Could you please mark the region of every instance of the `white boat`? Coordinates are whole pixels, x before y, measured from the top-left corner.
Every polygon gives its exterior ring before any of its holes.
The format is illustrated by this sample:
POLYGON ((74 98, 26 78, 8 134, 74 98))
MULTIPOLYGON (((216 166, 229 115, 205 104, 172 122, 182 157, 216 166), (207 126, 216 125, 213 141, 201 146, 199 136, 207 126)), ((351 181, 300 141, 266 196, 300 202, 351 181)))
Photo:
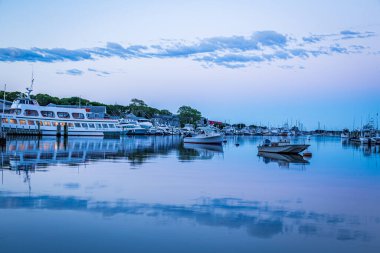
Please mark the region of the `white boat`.
POLYGON ((268 139, 266 139, 263 143, 263 144, 258 146, 258 151, 261 152, 276 153, 293 154, 297 154, 307 149, 310 145, 306 144, 292 144, 287 140, 282 140, 278 142, 272 142, 268 139))
POLYGON ((148 134, 148 129, 146 128, 141 127, 136 121, 128 119, 121 119, 118 124, 117 126, 121 129, 121 133, 123 134, 130 135, 144 135, 148 134))
POLYGON ((147 129, 148 131, 152 126, 153 128, 153 125, 149 120, 144 118, 141 118, 137 120, 139 125, 143 128, 147 129))
POLYGON ((223 140, 224 139, 222 134, 218 132, 214 129, 207 127, 203 127, 198 129, 199 130, 197 134, 190 136, 184 138, 184 143, 188 143, 207 144, 222 144, 223 140))
POLYGON ((14 100, 8 113, 1 114, 1 127, 5 132, 19 134, 30 134, 49 135, 54 136, 58 135, 81 136, 95 136, 116 135, 120 135, 120 129, 116 126, 119 121, 102 118, 95 118, 90 111, 85 108, 68 107, 51 105, 45 106, 40 106, 36 100, 30 98, 30 93, 32 92, 32 88, 27 88, 27 92, 14 100))

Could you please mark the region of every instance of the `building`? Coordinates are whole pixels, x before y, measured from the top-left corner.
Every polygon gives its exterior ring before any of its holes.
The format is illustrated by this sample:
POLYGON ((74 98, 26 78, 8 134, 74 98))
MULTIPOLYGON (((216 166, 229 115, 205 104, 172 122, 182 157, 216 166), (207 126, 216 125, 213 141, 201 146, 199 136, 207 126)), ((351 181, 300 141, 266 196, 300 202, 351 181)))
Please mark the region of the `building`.
POLYGON ((152 118, 152 123, 153 121, 154 125, 164 125, 174 127, 180 127, 180 121, 178 115, 156 115, 152 118))

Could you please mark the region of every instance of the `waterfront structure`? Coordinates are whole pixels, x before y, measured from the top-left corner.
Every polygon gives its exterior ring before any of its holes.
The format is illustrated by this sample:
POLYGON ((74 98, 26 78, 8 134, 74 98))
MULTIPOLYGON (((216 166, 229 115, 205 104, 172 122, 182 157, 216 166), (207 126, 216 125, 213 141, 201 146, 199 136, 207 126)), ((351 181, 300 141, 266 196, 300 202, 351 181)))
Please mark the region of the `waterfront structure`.
POLYGON ((176 127, 180 127, 180 123, 179 116, 177 115, 154 115, 153 119, 152 117, 152 122, 153 122, 155 126, 165 126, 176 127))

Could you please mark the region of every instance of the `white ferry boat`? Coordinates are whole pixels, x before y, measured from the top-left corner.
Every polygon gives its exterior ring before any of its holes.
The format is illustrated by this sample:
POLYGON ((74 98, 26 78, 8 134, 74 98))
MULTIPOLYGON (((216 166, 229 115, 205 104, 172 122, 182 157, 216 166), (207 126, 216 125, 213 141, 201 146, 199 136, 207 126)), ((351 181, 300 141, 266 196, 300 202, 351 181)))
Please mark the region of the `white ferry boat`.
POLYGON ((51 136, 61 135, 76 136, 95 136, 120 135, 120 129, 116 126, 118 122, 117 120, 98 118, 94 118, 89 111, 84 108, 76 108, 50 105, 46 106, 40 106, 36 100, 30 98, 30 94, 32 90, 31 88, 27 88, 27 92, 15 100, 12 104, 9 113, 5 113, 1 114, 1 127, 5 132, 18 134, 35 134, 51 136))

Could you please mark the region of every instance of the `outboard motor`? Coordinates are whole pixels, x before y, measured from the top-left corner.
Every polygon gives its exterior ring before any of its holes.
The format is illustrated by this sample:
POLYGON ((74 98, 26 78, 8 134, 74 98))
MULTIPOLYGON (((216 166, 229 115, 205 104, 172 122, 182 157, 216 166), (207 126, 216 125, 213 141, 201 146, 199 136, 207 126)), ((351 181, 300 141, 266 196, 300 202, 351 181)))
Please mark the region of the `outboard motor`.
POLYGON ((271 143, 272 142, 268 139, 265 139, 263 143, 264 146, 269 146, 271 143))

